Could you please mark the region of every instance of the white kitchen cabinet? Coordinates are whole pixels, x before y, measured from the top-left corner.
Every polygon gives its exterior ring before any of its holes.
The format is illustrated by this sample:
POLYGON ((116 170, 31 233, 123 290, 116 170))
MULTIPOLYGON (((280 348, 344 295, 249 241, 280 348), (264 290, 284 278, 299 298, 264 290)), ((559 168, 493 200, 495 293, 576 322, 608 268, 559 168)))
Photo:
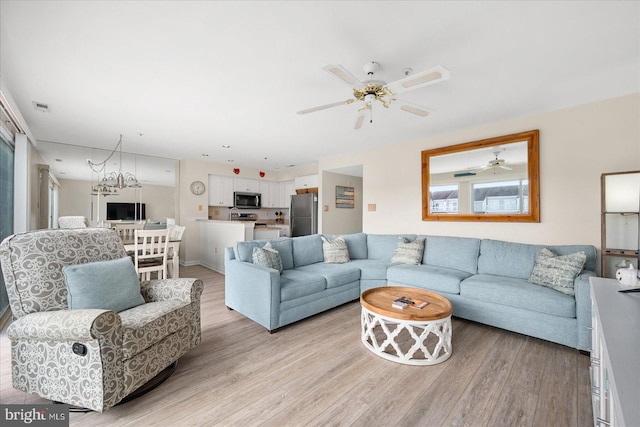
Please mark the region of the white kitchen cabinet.
POLYGON ((233 191, 243 192, 260 193, 260 181, 253 179, 237 178, 233 178, 233 191))
POLYGON ((273 196, 271 192, 270 183, 269 181, 259 181, 259 194, 260 192, 262 197, 261 199, 262 207, 265 208, 272 207, 272 202, 273 196))
POLYGON ((233 178, 221 176, 209 175, 209 185, 208 202, 209 206, 233 206, 233 178))
POLYGON ((294 181, 295 183, 295 189, 317 188, 319 181, 319 177, 316 173, 316 175, 311 175, 296 177, 294 181))
POLYGON ((290 208, 290 196, 296 194, 295 189, 295 182, 292 180, 290 181, 281 182, 279 191, 280 195, 279 202, 281 208, 290 208))
POLYGON ((262 240, 275 239, 280 237, 280 230, 273 228, 266 228, 256 227, 253 231, 253 238, 256 240, 262 240))
POLYGON ((280 186, 280 182, 268 181, 260 181, 259 191, 262 195, 262 208, 277 208, 282 207, 281 203, 280 186))

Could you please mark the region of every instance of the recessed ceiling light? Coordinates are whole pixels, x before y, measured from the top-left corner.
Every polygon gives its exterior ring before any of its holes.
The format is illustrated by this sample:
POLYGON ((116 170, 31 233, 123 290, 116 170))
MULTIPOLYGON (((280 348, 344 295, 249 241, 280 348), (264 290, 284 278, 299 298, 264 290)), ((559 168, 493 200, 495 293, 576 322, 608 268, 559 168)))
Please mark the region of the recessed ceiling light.
POLYGON ((225 144, 221 146, 223 147, 221 148, 230 148, 230 145, 225 144))

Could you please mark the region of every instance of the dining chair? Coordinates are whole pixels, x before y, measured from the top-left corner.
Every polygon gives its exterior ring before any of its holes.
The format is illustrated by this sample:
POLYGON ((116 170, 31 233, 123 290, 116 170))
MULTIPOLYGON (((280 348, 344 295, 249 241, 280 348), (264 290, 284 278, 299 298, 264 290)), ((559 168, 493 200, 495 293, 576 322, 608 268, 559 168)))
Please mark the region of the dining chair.
POLYGON ((86 228, 89 226, 89 222, 87 218, 83 216, 62 216, 58 218, 58 227, 67 229, 74 228, 86 228))
POLYGON ((123 241, 133 240, 135 236, 134 234, 135 230, 141 230, 145 228, 147 222, 145 219, 144 221, 127 223, 113 223, 114 226, 117 233, 123 241))
POLYGON ((173 242, 179 242, 175 245, 175 249, 173 246, 169 248, 167 258, 167 260, 170 277, 174 277, 173 268, 173 258, 179 256, 179 243, 181 240, 186 227, 178 225, 174 225, 168 228, 169 232, 169 240, 173 242))
POLYGON ((141 280, 151 280, 151 273, 156 271, 159 279, 167 279, 167 262, 169 234, 169 229, 153 230, 146 230, 136 229, 134 232, 135 239, 134 260, 135 268, 141 280))

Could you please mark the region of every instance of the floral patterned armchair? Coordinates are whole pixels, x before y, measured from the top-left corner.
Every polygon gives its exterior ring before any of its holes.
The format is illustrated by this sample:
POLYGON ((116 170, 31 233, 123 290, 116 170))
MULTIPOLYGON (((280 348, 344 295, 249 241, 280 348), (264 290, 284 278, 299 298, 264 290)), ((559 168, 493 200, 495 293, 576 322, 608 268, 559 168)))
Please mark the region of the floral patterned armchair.
POLYGON ((8 236, 0 245, 0 260, 14 320, 7 332, 11 342, 12 379, 14 388, 49 399, 102 412, 113 406, 139 388, 200 342, 200 297, 204 287, 200 279, 170 279, 142 282, 140 288, 145 303, 120 312, 98 309, 67 309, 67 285, 62 270, 64 266, 119 259, 127 255, 115 230, 89 228, 82 229, 41 230, 8 236))

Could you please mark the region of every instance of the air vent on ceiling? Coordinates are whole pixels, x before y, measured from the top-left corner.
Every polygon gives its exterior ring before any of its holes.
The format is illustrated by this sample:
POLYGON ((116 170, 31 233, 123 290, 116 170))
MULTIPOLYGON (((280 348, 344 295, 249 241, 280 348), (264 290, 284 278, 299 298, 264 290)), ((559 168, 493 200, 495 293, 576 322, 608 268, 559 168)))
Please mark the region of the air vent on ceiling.
POLYGON ((42 103, 43 102, 32 101, 32 103, 35 109, 42 112, 50 112, 50 108, 48 104, 42 103))

